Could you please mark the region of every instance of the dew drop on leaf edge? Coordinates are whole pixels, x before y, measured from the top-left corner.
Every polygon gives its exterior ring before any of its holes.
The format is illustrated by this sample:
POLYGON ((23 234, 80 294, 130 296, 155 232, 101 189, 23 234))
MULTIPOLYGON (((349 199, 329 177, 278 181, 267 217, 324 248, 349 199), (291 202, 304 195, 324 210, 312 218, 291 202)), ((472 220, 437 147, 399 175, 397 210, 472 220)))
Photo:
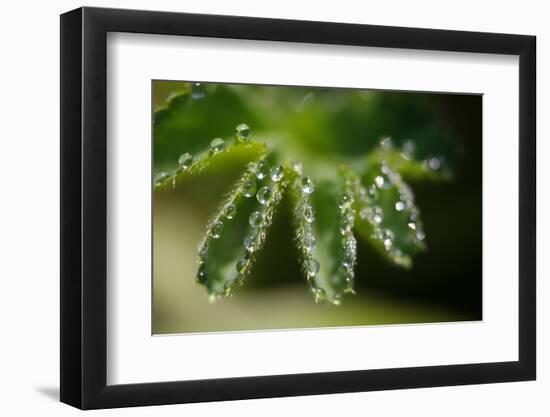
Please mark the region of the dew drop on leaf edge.
POLYGON ((442 161, 441 158, 437 157, 432 157, 427 160, 427 166, 431 169, 435 171, 439 170, 440 169, 442 165, 442 161))
POLYGON ((236 214, 236 207, 235 205, 231 203, 226 208, 225 213, 225 217, 228 219, 233 219, 236 214))
POLYGON ((307 262, 307 271, 309 276, 314 276, 318 273, 320 269, 320 265, 318 261, 317 260, 313 258, 309 258, 307 262))
POLYGON ((314 185, 312 180, 308 177, 304 177, 302 180, 301 187, 303 193, 305 194, 309 194, 313 193, 314 189, 314 185))
POLYGON ((207 279, 207 274, 204 265, 200 265, 198 270, 197 272, 197 276, 196 278, 197 282, 201 283, 201 284, 205 283, 207 279))
POLYGON ((206 87, 204 84, 198 83, 193 83, 191 87, 191 98, 196 100, 204 98, 206 94, 206 87))
POLYGON ((155 182, 158 183, 159 183, 166 179, 169 175, 166 171, 159 171, 155 176, 155 182))
POLYGON ((378 188, 385 190, 389 189, 391 186, 391 180, 384 174, 375 177, 375 183, 378 188))
POLYGON ((304 245, 306 249, 306 250, 311 251, 314 249, 316 242, 315 236, 311 233, 307 233, 304 238, 304 245))
POLYGON ((237 125, 235 129, 235 133, 236 137, 239 142, 248 142, 250 133, 250 129, 248 125, 242 123, 238 125, 237 125))
POLYGON ((211 232, 212 238, 217 239, 220 237, 223 231, 223 223, 220 221, 216 221, 212 227, 211 232))
POLYGON ((253 253, 256 240, 256 234, 250 234, 246 236, 243 243, 246 250, 253 253))
POLYGON ((256 177, 260 180, 262 180, 267 177, 269 168, 268 164, 266 160, 261 160, 258 164, 256 170, 256 177))
POLYGON ((225 151, 225 141, 221 138, 216 138, 212 140, 210 145, 212 153, 218 153, 223 151, 224 149, 225 151))
POLYGON ((284 174, 283 168, 279 165, 275 165, 277 166, 273 166, 270 171, 270 176, 272 180, 272 181, 277 182, 281 180, 284 174))
POLYGON ((271 190, 268 186, 264 186, 258 190, 256 197, 259 203, 263 205, 265 205, 268 203, 271 196, 271 190))
POLYGON ((324 300, 325 300, 326 295, 325 291, 321 288, 312 288, 312 292, 314 296, 315 302, 318 303, 324 300))
POLYGON ((258 211, 254 211, 250 216, 249 219, 249 223, 252 227, 256 228, 260 226, 262 222, 263 218, 262 214, 258 211))
POLYGON ((242 193, 245 197, 249 198, 254 196, 256 192, 257 188, 256 182, 251 179, 246 181, 243 185, 242 189, 242 193))
POLYGON ((314 213, 312 207, 308 205, 308 206, 305 207, 304 212, 304 216, 305 220, 309 223, 312 223, 315 219, 314 213))
POLYGON ((189 153, 182 153, 178 159, 178 163, 180 167, 184 170, 186 170, 190 168, 193 162, 193 156, 189 153))

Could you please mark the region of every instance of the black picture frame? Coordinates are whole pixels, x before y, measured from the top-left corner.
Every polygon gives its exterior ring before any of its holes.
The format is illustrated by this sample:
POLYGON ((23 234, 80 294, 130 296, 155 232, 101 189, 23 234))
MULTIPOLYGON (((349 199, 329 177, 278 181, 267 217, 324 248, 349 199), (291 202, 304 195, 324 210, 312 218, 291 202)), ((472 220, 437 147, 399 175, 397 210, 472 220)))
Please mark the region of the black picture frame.
POLYGON ((289 396, 533 380, 536 376, 536 114, 536 38, 531 36, 349 24, 161 12, 92 8, 84 7, 61 15, 61 313, 61 401, 82 409, 89 409, 289 396), (107 182, 106 41, 108 32, 123 32, 292 42, 517 55, 519 61, 519 361, 352 371, 118 385, 107 386, 107 284, 107 182))

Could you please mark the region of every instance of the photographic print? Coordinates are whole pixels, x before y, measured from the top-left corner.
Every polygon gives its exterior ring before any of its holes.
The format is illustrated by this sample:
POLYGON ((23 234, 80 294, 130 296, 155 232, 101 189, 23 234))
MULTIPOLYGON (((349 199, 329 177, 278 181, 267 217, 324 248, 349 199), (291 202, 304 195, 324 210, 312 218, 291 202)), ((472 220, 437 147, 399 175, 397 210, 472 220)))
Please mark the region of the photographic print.
POLYGON ((295 86, 248 85, 196 81, 152 80, 153 211, 152 334, 171 334, 431 323, 482 320, 482 95, 295 86))
POLYGON ((191 403, 536 380, 536 40, 535 36, 419 28, 83 7, 61 15, 60 290, 60 401, 82 409, 191 403))

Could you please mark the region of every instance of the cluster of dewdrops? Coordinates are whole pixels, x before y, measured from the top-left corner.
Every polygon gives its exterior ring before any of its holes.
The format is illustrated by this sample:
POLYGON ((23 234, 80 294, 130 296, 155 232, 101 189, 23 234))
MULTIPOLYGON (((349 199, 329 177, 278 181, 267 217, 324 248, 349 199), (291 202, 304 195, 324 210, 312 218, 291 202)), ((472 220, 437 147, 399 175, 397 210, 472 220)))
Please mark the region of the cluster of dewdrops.
MULTIPOLYGON (((279 194, 278 189, 284 177, 284 168, 278 164, 270 166, 267 160, 264 159, 253 165, 253 176, 243 183, 239 191, 244 198, 253 198, 255 197, 260 206, 250 214, 248 219, 249 227, 248 231, 243 241, 244 251, 236 266, 237 275, 236 279, 240 281, 249 270, 251 266, 254 254, 260 247, 266 236, 266 229, 271 220, 274 208, 272 203, 274 198, 279 194), (262 184, 271 179, 270 185, 263 185, 258 188, 257 181, 262 184)), ((231 281, 226 288, 226 292, 230 291, 231 281)))
MULTIPOLYGON (((207 279, 205 265, 208 254, 208 246, 211 239, 219 239, 223 233, 225 222, 230 221, 236 216, 237 212, 235 201, 240 194, 248 198, 253 197, 256 193, 256 183, 253 178, 256 172, 256 164, 250 164, 246 172, 239 181, 238 192, 231 195, 219 212, 218 216, 208 225, 205 240, 199 247, 197 281, 201 283, 205 283, 207 279)), ((242 123, 235 127, 235 135, 238 143, 246 143, 249 141, 250 129, 246 124, 242 123)), ((211 156, 225 151, 226 147, 225 141, 221 138, 216 138, 211 141, 210 146, 209 155, 211 156)), ((188 170, 194 161, 192 157, 189 153, 185 153, 180 156, 178 161, 181 169, 188 170)), ((263 198, 269 198, 267 189, 260 191, 263 198)), ((259 202, 262 199, 258 197, 259 202)))
MULTIPOLYGON (((408 262, 408 258, 403 255, 402 251, 394 246, 394 234, 390 229, 382 227, 384 216, 383 210, 378 204, 378 194, 393 187, 397 188, 399 196, 393 207, 397 211, 407 213, 407 226, 413 236, 413 243, 422 248, 424 244, 425 235, 420 217, 419 211, 414 202, 414 195, 411 189, 402 179, 400 174, 391 169, 386 161, 382 161, 379 172, 374 179, 374 183, 367 187, 355 183, 360 207, 359 215, 361 219, 366 220, 370 223, 373 229, 372 237, 381 242, 384 248, 393 260, 400 265, 408 262)), ((401 153, 404 158, 410 159, 414 150, 412 142, 408 141, 404 145, 401 153)), ((389 149, 393 146, 390 138, 385 138, 380 145, 383 149, 389 149)))
POLYGON ((316 244, 316 239, 313 230, 313 224, 315 220, 315 213, 311 201, 311 196, 315 190, 315 185, 311 178, 307 176, 303 176, 303 168, 301 162, 293 162, 292 168, 296 175, 295 184, 295 188, 298 192, 295 216, 298 226, 296 229, 296 238, 302 257, 302 266, 314 298, 318 302, 325 298, 325 291, 317 286, 314 279, 320 270, 320 264, 318 260, 314 258, 313 254, 316 244))
MULTIPOLYGON (((208 245, 211 239, 219 239, 223 233, 225 222, 230 221, 234 218, 237 212, 235 201, 240 196, 248 199, 255 198, 259 204, 258 209, 253 211, 248 218, 249 231, 243 241, 244 253, 236 264, 237 275, 225 283, 224 288, 225 295, 229 295, 232 287, 236 281, 241 281, 249 269, 252 262, 252 258, 254 253, 265 239, 266 228, 271 219, 273 212, 273 208, 270 204, 276 194, 284 176, 284 168, 280 165, 274 165, 270 166, 267 160, 263 159, 257 163, 250 163, 247 170, 240 180, 236 192, 226 201, 219 214, 209 226, 206 234, 206 238, 199 248, 197 281, 204 284, 207 278, 205 268, 205 264, 208 252, 208 245), (270 184, 264 185, 268 180, 272 180, 270 184)), ((246 124, 242 123, 235 127, 236 140, 240 143, 248 143, 250 136, 250 129, 246 124)), ((211 155, 223 152, 226 148, 223 139, 217 138, 211 141, 210 151, 211 155)))
MULTIPOLYGON (((334 277, 335 286, 344 282, 343 292, 353 292, 354 267, 356 262, 356 242, 353 232, 355 218, 353 204, 355 195, 358 201, 360 218, 369 222, 373 228, 373 238, 380 241, 384 248, 396 263, 405 263, 407 259, 399 248, 394 247, 394 233, 389 229, 383 227, 383 210, 378 204, 378 194, 396 186, 400 198, 394 203, 395 210, 408 212, 407 226, 413 234, 415 244, 421 246, 425 237, 418 210, 414 203, 414 196, 409 186, 401 180, 401 176, 390 168, 386 161, 382 161, 379 172, 370 186, 364 187, 358 178, 347 177, 345 191, 339 202, 341 245, 343 253, 341 268, 334 277)), ((238 275, 224 285, 224 292, 228 294, 235 280, 240 280, 250 267, 253 254, 265 238, 265 219, 269 215, 268 206, 274 190, 267 185, 258 188, 256 179, 261 182, 269 177, 275 187, 284 175, 284 168, 279 165, 270 166, 265 159, 256 164, 252 162, 240 181, 238 192, 226 201, 219 215, 209 224, 205 240, 199 248, 197 280, 204 284, 207 278, 205 267, 210 239, 219 239, 224 229, 224 222, 231 221, 236 214, 235 200, 239 194, 246 198, 256 198, 260 206, 259 210, 253 211, 249 217, 250 230, 243 242, 244 253, 236 265, 238 275)), ((314 190, 314 183, 308 176, 302 176, 302 165, 298 162, 293 164, 293 169, 298 175, 300 193, 299 218, 305 220, 301 225, 299 239, 303 253, 305 272, 316 301, 325 299, 325 291, 315 285, 314 278, 319 272, 320 264, 313 256, 316 241, 313 231, 312 224, 315 219, 314 211, 310 202, 310 196, 314 190)), ((157 173, 156 186, 171 179, 174 188, 177 174, 191 169, 195 161, 191 153, 185 152, 178 157, 178 169, 171 175, 164 171, 157 173)), ((250 129, 246 124, 242 123, 235 127, 235 135, 238 143, 248 143, 250 138, 250 129)), ((221 138, 215 138, 210 142, 209 156, 224 152, 227 147, 226 142, 221 138)), ((438 171, 445 161, 440 157, 430 157, 422 162, 423 169, 438 171)), ((415 149, 414 142, 408 141, 403 144, 400 155, 404 160, 412 160, 415 149)), ((193 83, 191 93, 192 99, 202 99, 205 95, 205 87, 199 83, 193 83)), ((379 145, 383 151, 393 149, 393 144, 390 138, 384 138, 379 145)))
MULTIPOLYGON (((340 211, 340 218, 339 231, 341 238, 342 258, 342 262, 340 274, 343 278, 344 286, 343 293, 353 293, 354 268, 356 263, 356 252, 357 244, 353 232, 355 219, 354 202, 354 189, 360 181, 356 178, 346 178, 346 182, 343 195, 341 197, 338 207, 340 211)), ((339 277, 336 278, 340 282, 339 277)))

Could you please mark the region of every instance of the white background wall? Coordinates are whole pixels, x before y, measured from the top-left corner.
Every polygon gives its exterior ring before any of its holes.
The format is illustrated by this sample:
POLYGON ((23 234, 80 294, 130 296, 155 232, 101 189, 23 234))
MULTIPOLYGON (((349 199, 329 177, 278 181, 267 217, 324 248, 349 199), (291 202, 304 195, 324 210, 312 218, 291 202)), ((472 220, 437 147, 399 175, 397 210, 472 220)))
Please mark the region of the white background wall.
MULTIPOLYGON (((0 409, 2 415, 75 415, 78 411, 57 402, 58 388, 59 220, 59 14, 82 5, 79 1, 64 0, 55 2, 6 2, 2 6, 0 64, 0 121, 0 165, 2 193, 0 208, 0 326, 0 409)), ((539 214, 550 211, 550 193, 545 185, 550 178, 550 165, 542 166, 542 162, 550 157, 550 147, 542 140, 549 135, 550 124, 542 116, 548 113, 549 83, 544 73, 549 73, 550 47, 550 29, 545 2, 525 0, 512 2, 463 0, 450 3, 426 0, 361 2, 344 0, 323 4, 318 1, 279 0, 274 2, 248 0, 205 0, 190 2, 160 0, 88 1, 85 5, 221 14, 227 14, 435 28, 532 34, 538 36, 538 117, 539 205, 538 276, 539 350, 538 381, 534 382, 292 398, 100 411, 93 415, 137 415, 250 416, 314 414, 320 416, 340 414, 384 416, 401 415, 412 416, 517 415, 542 416, 550 413, 550 362, 547 357, 550 341, 549 306, 543 302, 550 297, 549 267, 544 258, 550 249, 550 221, 539 214)))

